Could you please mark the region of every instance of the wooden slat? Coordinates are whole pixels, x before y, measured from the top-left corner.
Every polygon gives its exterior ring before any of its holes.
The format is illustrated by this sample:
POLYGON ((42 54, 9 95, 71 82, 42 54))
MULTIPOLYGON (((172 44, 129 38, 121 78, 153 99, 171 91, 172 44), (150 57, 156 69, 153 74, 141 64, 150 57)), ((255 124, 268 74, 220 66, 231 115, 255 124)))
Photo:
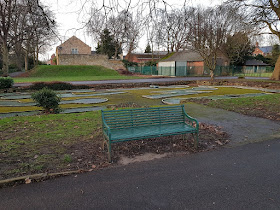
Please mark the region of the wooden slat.
POLYGON ((182 110, 182 106, 172 106, 171 107, 167 107, 145 108, 131 109, 117 110, 103 111, 102 114, 107 124, 112 128, 124 128, 144 126, 153 125, 166 124, 179 123, 183 122, 184 118, 184 114, 182 110))

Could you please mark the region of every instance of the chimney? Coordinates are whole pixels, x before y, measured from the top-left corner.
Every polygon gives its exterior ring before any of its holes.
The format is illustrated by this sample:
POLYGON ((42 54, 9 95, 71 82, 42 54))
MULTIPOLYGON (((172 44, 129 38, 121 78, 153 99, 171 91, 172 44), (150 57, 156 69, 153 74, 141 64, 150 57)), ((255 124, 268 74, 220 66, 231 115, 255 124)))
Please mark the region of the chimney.
POLYGON ((256 48, 258 48, 259 47, 259 43, 257 41, 256 43, 256 48))

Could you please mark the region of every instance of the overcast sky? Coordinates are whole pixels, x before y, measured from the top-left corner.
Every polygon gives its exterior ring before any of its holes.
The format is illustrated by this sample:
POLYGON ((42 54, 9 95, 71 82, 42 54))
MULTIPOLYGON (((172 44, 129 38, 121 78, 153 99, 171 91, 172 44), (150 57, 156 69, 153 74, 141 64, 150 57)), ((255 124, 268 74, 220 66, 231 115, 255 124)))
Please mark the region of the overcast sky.
MULTIPOLYGON (((90 4, 83 4, 87 1, 89 2, 90 0, 41 0, 43 4, 49 7, 54 13, 58 24, 59 36, 60 40, 56 44, 52 46, 46 54, 41 56, 41 59, 48 59, 55 51, 55 47, 61 44, 61 40, 63 42, 69 38, 74 35, 76 36, 87 44, 92 47, 92 50, 95 50, 97 43, 97 41, 93 39, 85 33, 85 28, 83 28, 84 24, 88 17, 88 12, 90 8, 90 4)), ((223 0, 188 0, 189 6, 194 5, 213 6, 221 3, 223 0)), ((178 5, 182 4, 183 0, 167 0, 165 1, 175 7, 178 5)), ((145 37, 143 37, 140 42, 138 51, 143 51, 146 44, 145 37)), ((94 0, 97 2, 102 2, 99 0, 94 0)))

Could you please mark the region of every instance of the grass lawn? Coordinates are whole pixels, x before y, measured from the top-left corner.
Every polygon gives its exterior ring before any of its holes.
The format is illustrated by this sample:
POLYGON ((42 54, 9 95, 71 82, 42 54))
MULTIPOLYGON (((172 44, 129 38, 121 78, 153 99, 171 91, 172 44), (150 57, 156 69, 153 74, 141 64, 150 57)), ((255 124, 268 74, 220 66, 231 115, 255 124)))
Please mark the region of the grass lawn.
POLYGON ((93 157, 87 157, 82 149, 83 145, 90 147, 96 147, 97 152, 101 142, 101 129, 100 112, 86 112, 88 113, 68 114, 44 115, 37 116, 17 117, 1 119, 0 124, 0 130, 1 134, 0 141, 0 180, 4 178, 33 173, 48 172, 56 171, 62 168, 78 169, 82 164, 75 164, 75 166, 71 166, 71 162, 78 162, 77 159, 83 159, 83 164, 94 164, 93 161, 99 157, 98 154, 89 154, 93 157), (81 146, 80 150, 76 149, 81 146))
POLYGON ((197 99, 191 100, 198 103, 200 103, 205 104, 212 107, 225 109, 226 110, 232 111, 247 115, 266 118, 269 119, 280 121, 280 94, 270 94, 268 95, 260 96, 256 97, 242 98, 227 99, 212 101, 211 100, 197 99))
POLYGON ((128 76, 120 75, 117 71, 100 66, 59 66, 41 65, 32 70, 31 71, 29 77, 22 77, 14 78, 15 83, 26 82, 39 82, 62 81, 82 81, 97 80, 130 79, 136 79, 139 77, 132 76, 128 76))
POLYGON ((244 74, 240 73, 242 74, 236 74, 233 76, 238 76, 253 77, 269 77, 269 79, 272 75, 272 73, 252 73, 244 74))

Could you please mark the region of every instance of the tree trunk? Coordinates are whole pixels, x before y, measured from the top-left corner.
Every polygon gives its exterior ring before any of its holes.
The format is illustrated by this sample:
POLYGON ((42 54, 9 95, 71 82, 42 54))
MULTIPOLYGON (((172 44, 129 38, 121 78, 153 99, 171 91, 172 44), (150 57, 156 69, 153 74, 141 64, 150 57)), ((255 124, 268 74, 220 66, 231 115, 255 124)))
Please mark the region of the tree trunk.
POLYGON ((279 56, 275 65, 275 66, 274 70, 270 79, 275 80, 280 80, 280 56, 279 56))
POLYGON ((211 70, 210 68, 210 75, 212 82, 214 79, 214 70, 211 70))
POLYGON ((33 65, 36 66, 36 53, 34 49, 33 56, 33 65))
POLYGON ((37 44, 36 57, 36 62, 35 66, 38 66, 39 64, 39 48, 37 44))
POLYGON ((118 49, 120 48, 116 47, 115 47, 114 60, 116 60, 118 55, 118 49))
POLYGON ((26 51, 25 56, 25 70, 27 73, 28 69, 28 53, 26 51))
POLYGON ((7 45, 4 42, 2 45, 2 53, 3 65, 2 69, 4 78, 5 77, 7 77, 9 72, 9 65, 8 67, 9 63, 9 54, 7 45))

